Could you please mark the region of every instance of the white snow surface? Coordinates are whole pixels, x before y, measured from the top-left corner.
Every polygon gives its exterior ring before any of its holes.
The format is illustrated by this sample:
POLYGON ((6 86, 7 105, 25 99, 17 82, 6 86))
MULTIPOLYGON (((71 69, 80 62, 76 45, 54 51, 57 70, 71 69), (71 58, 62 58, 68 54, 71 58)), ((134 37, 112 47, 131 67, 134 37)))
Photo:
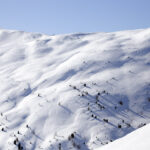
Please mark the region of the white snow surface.
POLYGON ((0 150, 15 150, 19 149, 34 150, 74 150, 78 149, 87 150, 91 150, 100 147, 126 135, 150 122, 150 28, 140 30, 115 32, 111 33, 95 33, 83 34, 83 33, 64 35, 56 35, 52 36, 33 33, 28 33, 24 32, 0 29, 0 121, 0 150))
POLYGON ((147 126, 140 128, 142 129, 137 129, 137 130, 122 138, 117 140, 114 142, 102 147, 103 148, 95 149, 98 150, 149 150, 150 148, 150 141, 149 143, 150 135, 150 124, 146 125, 147 126))

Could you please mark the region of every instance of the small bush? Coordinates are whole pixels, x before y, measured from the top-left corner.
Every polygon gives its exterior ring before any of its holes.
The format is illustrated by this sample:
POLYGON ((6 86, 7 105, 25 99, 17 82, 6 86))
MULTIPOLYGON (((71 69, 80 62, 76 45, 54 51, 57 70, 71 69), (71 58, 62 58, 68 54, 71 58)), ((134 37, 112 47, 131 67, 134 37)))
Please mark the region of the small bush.
POLYGON ((83 92, 81 96, 84 97, 85 95, 84 96, 83 92))
POLYGON ((61 150, 61 143, 59 143, 58 148, 60 150, 61 150))
POLYGON ((105 109, 105 107, 100 104, 96 104, 98 105, 100 109, 105 109))
POLYGON ((20 141, 18 145, 18 150, 23 150, 23 146, 22 148, 20 141))
POLYGON ((88 92, 87 91, 83 92, 87 95, 88 95, 88 92))
POLYGON ((76 86, 73 86, 73 89, 77 89, 76 86))
POLYGON ((104 93, 106 93, 105 89, 103 92, 104 93))
POLYGON ((123 105, 123 102, 121 101, 118 102, 120 103, 118 104, 123 105))
POLYGON ((103 119, 104 122, 108 123, 108 119, 103 119))
POLYGON ((14 145, 17 145, 19 141, 18 142, 18 138, 17 137, 14 141, 14 145))
POLYGON ((74 138, 75 137, 73 132, 71 135, 71 138, 74 138))
POLYGON ((146 125, 146 123, 142 123, 138 125, 138 128, 140 128, 146 125))
POLYGON ((38 92, 38 97, 42 97, 41 96, 38 92))
POLYGON ((86 87, 86 83, 84 83, 83 86, 86 87))
POLYGON ((70 133, 72 134, 68 136, 68 137, 69 142, 72 138, 73 140, 75 136, 74 133, 70 133))
POLYGON ((127 127, 131 127, 132 126, 128 123, 126 123, 127 127))
POLYGON ((100 95, 100 93, 99 91, 97 95, 100 95))
POLYGON ((118 123, 118 128, 122 128, 123 127, 119 124, 118 123))

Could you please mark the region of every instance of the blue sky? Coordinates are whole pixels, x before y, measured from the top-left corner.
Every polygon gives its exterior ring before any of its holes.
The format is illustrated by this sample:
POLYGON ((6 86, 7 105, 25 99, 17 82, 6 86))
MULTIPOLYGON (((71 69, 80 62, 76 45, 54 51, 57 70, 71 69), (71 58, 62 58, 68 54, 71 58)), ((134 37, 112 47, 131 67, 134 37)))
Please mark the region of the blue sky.
POLYGON ((146 28, 150 27, 150 0, 0 0, 0 28, 7 29, 13 29, 26 31, 31 32, 37 32, 49 34, 60 34, 64 33, 85 32, 109 32, 123 30, 133 29, 146 28))

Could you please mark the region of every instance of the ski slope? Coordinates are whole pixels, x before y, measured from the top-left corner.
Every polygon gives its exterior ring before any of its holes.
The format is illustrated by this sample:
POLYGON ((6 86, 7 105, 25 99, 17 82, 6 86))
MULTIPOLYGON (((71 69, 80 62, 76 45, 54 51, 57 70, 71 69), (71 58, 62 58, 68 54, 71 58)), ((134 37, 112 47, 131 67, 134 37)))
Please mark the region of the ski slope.
POLYGON ((14 150, 18 149, 35 150, 77 150, 75 149, 90 150, 95 149, 110 143, 143 126, 150 122, 150 28, 148 29, 116 32, 110 33, 92 33, 86 34, 80 33, 76 34, 56 35, 52 36, 35 33, 28 33, 20 31, 4 30, 0 28, 0 121, 0 150, 14 150))

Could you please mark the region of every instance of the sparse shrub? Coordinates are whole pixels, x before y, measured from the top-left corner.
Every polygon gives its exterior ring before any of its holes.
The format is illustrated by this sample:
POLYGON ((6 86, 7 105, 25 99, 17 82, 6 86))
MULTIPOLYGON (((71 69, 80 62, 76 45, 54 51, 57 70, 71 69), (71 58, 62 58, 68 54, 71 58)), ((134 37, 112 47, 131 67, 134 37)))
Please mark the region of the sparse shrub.
POLYGON ((138 125, 138 128, 140 128, 146 125, 146 123, 142 123, 138 125))
POLYGON ((123 127, 119 124, 118 123, 118 128, 122 128, 123 127))
POLYGON ((128 123, 126 123, 127 127, 131 127, 132 126, 128 123))
POLYGON ((83 92, 81 96, 84 97, 85 95, 84 96, 83 92))
POLYGON ((105 109, 105 107, 100 104, 97 105, 101 108, 99 109, 105 109))
POLYGON ((59 143, 58 148, 60 150, 61 150, 61 143, 59 143))
POLYGON ((99 91, 97 95, 100 95, 100 93, 99 91))
POLYGON ((42 97, 41 96, 38 92, 38 97, 42 97))
POLYGON ((85 88, 87 86, 85 82, 83 85, 85 88))
POLYGON ((73 132, 71 135, 71 138, 74 138, 75 137, 73 132))
POLYGON ((76 86, 73 86, 73 89, 77 89, 76 86))
POLYGON ((19 141, 18 142, 18 138, 17 137, 14 141, 14 145, 17 145, 19 141))
POLYGON ((104 93, 106 93, 105 89, 103 92, 104 93))
POLYGON ((87 91, 83 92, 87 95, 88 95, 88 92, 87 91))
POLYGON ((20 141, 18 144, 18 150, 23 150, 23 146, 22 148, 20 141))
POLYGON ((123 102, 121 101, 118 102, 120 103, 118 104, 123 105, 123 102))
POLYGON ((18 150, 23 150, 23 147, 19 141, 17 137, 14 141, 14 146, 15 144, 18 148, 18 150))
POLYGON ((100 107, 103 109, 105 109, 105 107, 103 106, 100 107))
POLYGON ((108 123, 108 119, 103 119, 104 122, 108 123))
POLYGON ((74 139, 75 136, 74 133, 70 133, 72 134, 68 136, 68 140, 71 141, 73 139, 74 139))

